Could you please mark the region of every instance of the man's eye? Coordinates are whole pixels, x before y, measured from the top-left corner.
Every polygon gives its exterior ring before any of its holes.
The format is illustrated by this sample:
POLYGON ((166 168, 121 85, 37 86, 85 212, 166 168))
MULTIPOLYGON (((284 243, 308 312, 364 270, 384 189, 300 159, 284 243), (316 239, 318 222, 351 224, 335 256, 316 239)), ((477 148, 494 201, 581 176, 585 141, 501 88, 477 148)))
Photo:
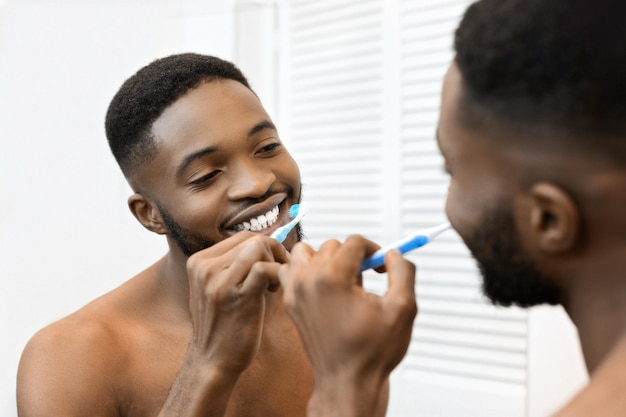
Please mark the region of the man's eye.
POLYGON ((197 188, 208 184, 213 180, 215 179, 215 178, 221 171, 217 170, 209 173, 201 177, 190 182, 190 185, 197 188))
POLYGON ((261 148, 256 152, 259 154, 272 154, 274 153, 280 148, 281 144, 279 143, 272 143, 261 148))

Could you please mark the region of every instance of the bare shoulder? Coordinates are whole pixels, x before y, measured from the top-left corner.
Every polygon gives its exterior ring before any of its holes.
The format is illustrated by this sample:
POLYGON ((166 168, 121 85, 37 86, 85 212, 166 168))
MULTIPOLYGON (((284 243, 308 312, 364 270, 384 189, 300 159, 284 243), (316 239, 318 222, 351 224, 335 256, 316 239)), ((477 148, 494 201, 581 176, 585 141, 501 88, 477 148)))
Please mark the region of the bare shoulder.
POLYGON ((78 415, 111 416, 115 415, 114 386, 119 369, 123 362, 120 351, 116 346, 119 342, 119 331, 100 315, 92 311, 88 307, 42 329, 33 336, 24 349, 18 370, 17 391, 18 410, 21 416, 58 415, 78 415))
POLYGON ((17 387, 17 402, 20 417, 31 417, 48 415, 85 416, 154 415, 166 395, 184 356, 190 335, 190 325, 186 326, 187 312, 177 313, 156 279, 153 266, 115 289, 68 316, 42 329, 33 336, 24 349, 18 370, 17 387))
POLYGON ((584 388, 562 409, 552 417, 574 417, 579 416, 610 417, 626 416, 626 337, 624 337, 591 376, 588 385, 584 388))
POLYGON ((128 306, 142 297, 146 281, 140 274, 108 293, 96 299, 72 314, 41 329, 28 342, 22 354, 18 370, 17 383, 17 403, 20 416, 25 417, 49 415, 79 416, 119 416, 121 390, 128 375, 128 364, 132 359, 132 337, 136 327, 133 312, 128 306))

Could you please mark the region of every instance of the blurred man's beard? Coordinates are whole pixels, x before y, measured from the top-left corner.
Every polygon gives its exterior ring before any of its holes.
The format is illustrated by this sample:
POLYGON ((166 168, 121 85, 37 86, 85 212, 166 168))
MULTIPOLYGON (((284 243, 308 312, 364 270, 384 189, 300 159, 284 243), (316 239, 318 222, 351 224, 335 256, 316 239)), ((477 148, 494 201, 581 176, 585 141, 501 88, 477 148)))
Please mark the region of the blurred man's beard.
MULTIPOLYGON (((173 219, 173 218, 166 210, 161 207, 158 208, 171 237, 187 258, 197 252, 212 246, 218 242, 206 238, 203 236, 183 227, 173 219)), ((298 241, 302 240, 304 236, 300 224, 298 224, 295 229, 298 237, 298 241)))
POLYGON ((521 245, 518 231, 512 217, 512 210, 508 204, 502 203, 483 217, 480 227, 473 235, 466 239, 466 243, 476 260, 483 277, 483 292, 495 305, 528 307, 541 304, 559 304, 561 295, 560 291, 554 283, 550 281, 549 277, 545 276, 524 252, 521 245))

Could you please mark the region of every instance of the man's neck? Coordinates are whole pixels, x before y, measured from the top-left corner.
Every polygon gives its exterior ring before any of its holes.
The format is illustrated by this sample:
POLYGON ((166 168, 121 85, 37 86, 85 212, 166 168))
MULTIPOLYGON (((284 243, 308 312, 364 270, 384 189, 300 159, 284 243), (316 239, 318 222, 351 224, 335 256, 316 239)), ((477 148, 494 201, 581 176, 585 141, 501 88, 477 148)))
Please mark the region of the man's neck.
POLYGON ((587 270, 580 268, 571 281, 567 293, 567 297, 564 307, 577 328, 588 371, 591 375, 596 369, 626 335, 626 272, 626 252, 615 252, 613 256, 606 254, 601 262, 586 266, 587 270))
POLYGON ((159 261, 158 272, 158 278, 166 293, 181 310, 187 312, 189 308, 189 287, 186 266, 188 257, 183 254, 176 248, 170 248, 167 254, 159 261))

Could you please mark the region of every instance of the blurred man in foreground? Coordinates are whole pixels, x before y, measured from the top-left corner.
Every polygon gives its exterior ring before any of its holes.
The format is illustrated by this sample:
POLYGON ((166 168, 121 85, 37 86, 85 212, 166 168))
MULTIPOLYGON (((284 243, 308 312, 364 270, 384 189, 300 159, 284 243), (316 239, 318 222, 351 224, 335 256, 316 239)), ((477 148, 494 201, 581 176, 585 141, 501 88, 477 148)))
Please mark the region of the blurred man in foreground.
MULTIPOLYGON (((484 279, 484 292, 495 304, 527 307, 544 303, 562 305, 576 325, 590 377, 589 384, 555 415, 560 416, 626 416, 626 255, 626 52, 625 3, 605 0, 481 0, 469 6, 455 34, 455 55, 444 80, 437 139, 450 180, 446 209, 449 219, 476 259, 484 279)), ((365 293, 360 286, 359 265, 375 246, 362 238, 352 237, 342 244, 329 240, 317 252, 301 242, 294 247, 290 263, 282 266, 279 274, 289 311, 299 329, 315 373, 315 390, 309 405, 309 416, 371 416, 387 400, 379 394, 390 373, 406 353, 416 312, 412 266, 393 251, 386 256, 390 290, 381 297, 365 293)))

